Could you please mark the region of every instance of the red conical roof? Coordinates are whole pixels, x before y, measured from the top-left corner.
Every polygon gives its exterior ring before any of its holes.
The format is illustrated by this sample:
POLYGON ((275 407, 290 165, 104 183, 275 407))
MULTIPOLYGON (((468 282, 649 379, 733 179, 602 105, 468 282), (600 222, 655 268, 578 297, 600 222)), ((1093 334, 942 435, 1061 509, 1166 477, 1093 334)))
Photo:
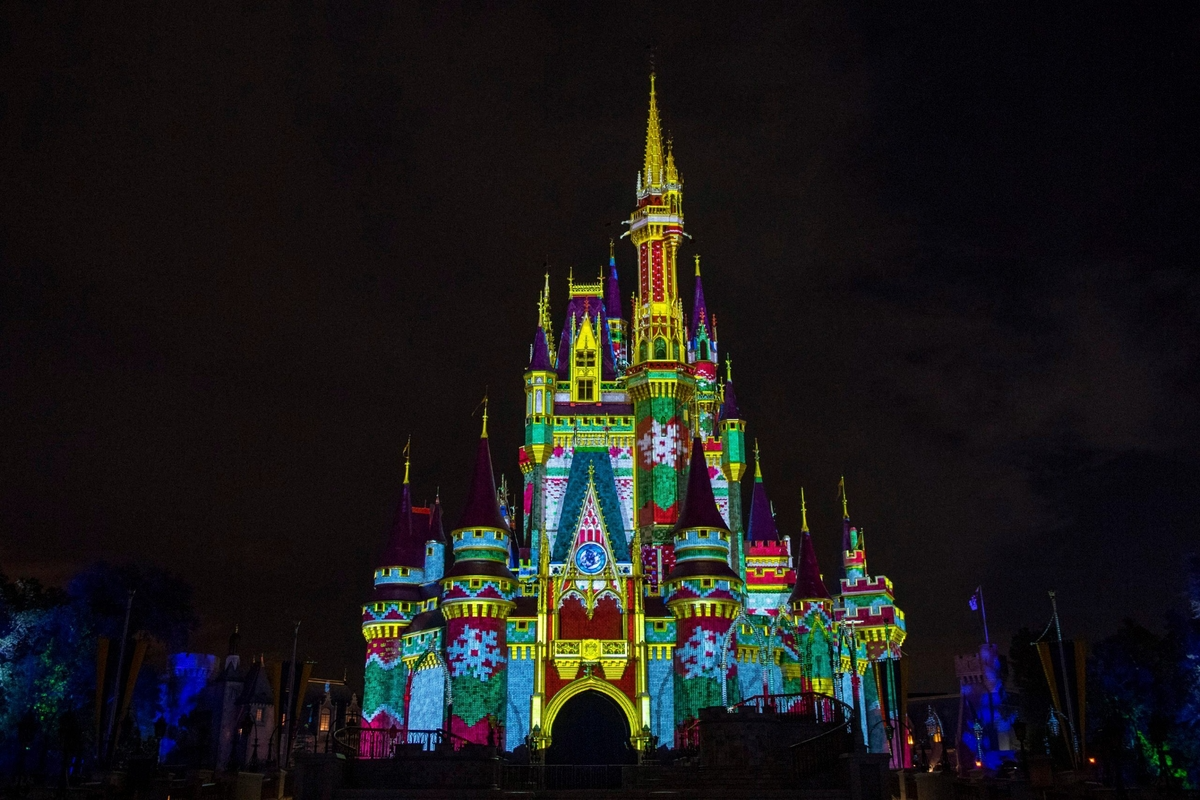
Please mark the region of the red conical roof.
POLYGON ((381 567, 403 566, 413 568, 424 568, 424 541, 414 528, 410 484, 406 481, 403 486, 400 502, 392 527, 387 548, 380 563, 381 567))
POLYGON ((468 496, 458 528, 491 528, 509 531, 500 509, 494 477, 487 434, 485 416, 485 430, 479 441, 472 481, 468 496))
POLYGON ((788 602, 793 603, 808 600, 830 600, 831 596, 823 580, 810 532, 806 529, 802 531, 799 552, 796 561, 796 584, 788 602))
POLYGON ((701 441, 698 435, 693 441, 687 488, 682 512, 675 527, 676 532, 691 528, 704 528, 729 530, 717 507, 705 458, 701 441))

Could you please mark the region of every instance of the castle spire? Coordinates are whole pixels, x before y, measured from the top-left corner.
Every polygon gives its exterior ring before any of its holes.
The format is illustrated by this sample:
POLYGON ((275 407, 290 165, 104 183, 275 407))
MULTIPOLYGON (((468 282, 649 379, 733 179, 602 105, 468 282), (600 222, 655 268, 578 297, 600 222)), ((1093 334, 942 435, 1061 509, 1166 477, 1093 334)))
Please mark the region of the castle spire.
POLYGON ((651 72, 650 77, 650 94, 649 113, 643 172, 644 187, 659 186, 663 185, 663 151, 660 121, 656 98, 655 81, 655 73, 651 72))
POLYGON ((801 502, 802 522, 802 526, 801 528, 802 532, 808 532, 809 530, 807 522, 807 516, 804 490, 801 486, 801 502))
POLYGON ((414 528, 411 491, 409 479, 410 461, 409 457, 410 442, 404 447, 405 463, 405 472, 400 501, 393 523, 386 550, 379 566, 384 567, 407 567, 421 569, 424 564, 424 540, 419 536, 414 528))
POLYGON ((411 434, 410 434, 404 448, 403 453, 405 460, 405 465, 404 478, 403 482, 405 485, 409 484, 410 466, 411 434))
POLYGON ((487 400, 486 395, 484 400, 483 429, 477 448, 477 452, 471 486, 458 529, 490 528, 509 532, 509 527, 501 512, 493 470, 489 444, 486 428, 487 416, 487 400))
POLYGON ((756 440, 755 447, 756 470, 752 493, 747 539, 752 542, 776 542, 780 539, 768 496, 763 483, 758 445, 756 440))

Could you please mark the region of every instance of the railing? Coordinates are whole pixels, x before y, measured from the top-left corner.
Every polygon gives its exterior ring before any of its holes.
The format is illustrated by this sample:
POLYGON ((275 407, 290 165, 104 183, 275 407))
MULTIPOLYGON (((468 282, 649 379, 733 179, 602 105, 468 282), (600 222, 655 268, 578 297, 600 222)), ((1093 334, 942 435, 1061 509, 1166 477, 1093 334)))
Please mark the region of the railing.
POLYGON ((500 768, 500 788, 509 791, 576 790, 594 789, 615 790, 623 788, 623 765, 518 765, 502 764, 500 768))
POLYGON ((458 751, 475 744, 460 736, 443 730, 404 730, 394 727, 386 729, 379 728, 347 727, 334 733, 335 750, 349 758, 360 759, 391 759, 402 753, 429 752, 448 749, 458 751))
POLYGON ((700 722, 697 718, 684 723, 683 725, 676 729, 675 736, 675 750, 684 753, 697 753, 700 748, 700 722))
POLYGON ((754 696, 732 706, 729 710, 740 709, 754 710, 760 713, 771 713, 793 717, 819 724, 846 722, 850 718, 852 711, 846 704, 829 695, 809 692, 805 693, 754 696))

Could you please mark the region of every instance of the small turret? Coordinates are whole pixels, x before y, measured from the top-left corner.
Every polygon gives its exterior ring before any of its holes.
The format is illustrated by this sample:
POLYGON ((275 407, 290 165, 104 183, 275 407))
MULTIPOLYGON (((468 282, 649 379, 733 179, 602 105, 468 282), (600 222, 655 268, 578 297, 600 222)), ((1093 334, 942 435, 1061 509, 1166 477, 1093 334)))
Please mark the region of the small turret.
POLYGON ((375 575, 377 586, 387 583, 420 584, 423 580, 424 558, 424 536, 415 528, 410 481, 409 482, 411 438, 404 448, 405 468, 401 496, 391 531, 388 544, 375 575))
POLYGON ((609 336, 614 354, 618 374, 623 374, 629 362, 627 328, 623 312, 613 240, 609 239, 609 257, 605 288, 605 310, 609 336))
POLYGON ((698 436, 693 441, 686 491, 682 511, 673 531, 676 563, 667 579, 668 583, 691 576, 703 576, 740 583, 740 578, 730 568, 731 534, 717 507, 702 444, 698 436))
POLYGON ((430 516, 429 529, 426 539, 425 560, 425 582, 432 582, 439 581, 443 576, 448 566, 446 542, 442 517, 442 508, 440 504, 440 496, 436 496, 430 516))
POLYGON ((692 363, 708 363, 714 365, 711 369, 714 376, 716 371, 715 367, 718 357, 713 322, 707 309, 700 269, 700 255, 695 255, 695 283, 692 316, 692 323, 689 339, 689 351, 692 363))
POLYGON ((802 488, 801 492, 802 508, 802 518, 801 539, 796 558, 796 583, 788 602, 797 613, 802 613, 804 603, 817 602, 829 605, 832 601, 831 596, 824 582, 807 523, 806 509, 802 488))
POLYGON ((843 506, 842 566, 843 578, 851 582, 865 576, 867 571, 863 541, 862 532, 852 524, 848 511, 848 503, 845 486, 844 476, 839 482, 839 492, 843 506))

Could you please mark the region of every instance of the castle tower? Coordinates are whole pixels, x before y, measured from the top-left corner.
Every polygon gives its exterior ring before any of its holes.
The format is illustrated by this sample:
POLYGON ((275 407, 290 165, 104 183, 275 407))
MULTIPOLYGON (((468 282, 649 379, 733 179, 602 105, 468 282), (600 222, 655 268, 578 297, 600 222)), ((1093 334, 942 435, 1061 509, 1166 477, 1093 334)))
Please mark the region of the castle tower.
POLYGON ((633 350, 627 390, 634 404, 637 456, 635 523, 645 544, 669 542, 672 528, 678 518, 683 462, 695 425, 695 377, 686 357, 686 343, 676 277, 676 255, 683 236, 682 185, 669 144, 664 153, 653 75, 643 171, 638 176, 637 206, 631 216, 629 234, 637 252, 639 281, 633 316, 633 350))
POLYGON ((840 487, 843 504, 843 528, 842 563, 844 576, 840 581, 835 618, 841 625, 851 628, 857 636, 862 648, 860 664, 864 671, 861 692, 864 701, 865 731, 870 737, 868 744, 873 751, 903 753, 907 749, 906 739, 898 734, 904 710, 896 664, 901 655, 900 649, 906 637, 906 624, 903 612, 896 606, 892 582, 885 575, 873 576, 868 573, 863 532, 851 523, 843 480, 840 487), (895 738, 890 746, 886 739, 888 729, 895 738))
POLYGON ((452 732, 477 743, 503 743, 507 693, 507 644, 505 620, 513 609, 517 580, 508 567, 511 531, 502 515, 493 474, 487 431, 487 408, 485 400, 482 433, 479 442, 471 487, 460 523, 451 536, 455 563, 441 582, 444 591, 441 608, 446 621, 446 659, 450 675, 453 704, 450 723, 452 732))
POLYGON ((627 323, 624 318, 613 243, 610 238, 610 249, 605 288, 605 312, 607 316, 609 335, 613 349, 618 373, 623 374, 629 363, 627 323))
POLYGON ((418 531, 414 521, 409 475, 410 469, 409 448, 406 444, 404 479, 400 502, 384 556, 374 574, 374 588, 370 601, 363 606, 362 631, 368 643, 364 681, 363 720, 367 726, 385 728, 403 726, 405 717, 402 699, 407 680, 407 669, 403 660, 402 636, 421 606, 423 598, 420 586, 424 582, 425 554, 425 533, 418 531))
POLYGON ((726 378, 722 403, 719 414, 719 426, 721 441, 721 468, 728 486, 728 515, 730 531, 735 534, 733 566, 740 575, 745 576, 745 548, 743 539, 745 531, 744 517, 742 511, 742 498, 741 481, 747 468, 745 437, 745 423, 741 418, 731 377, 731 364, 727 355, 726 360, 726 378))
POLYGON ((833 601, 822 575, 807 523, 806 509, 802 488, 801 493, 802 524, 799 544, 796 548, 794 587, 788 599, 788 605, 797 628, 810 635, 801 637, 802 658, 801 691, 813 691, 828 695, 834 695, 834 668, 832 656, 833 601))
POLYGON ((756 464, 747 534, 745 559, 746 605, 749 613, 773 616, 785 610, 789 587, 793 585, 796 577, 791 562, 788 540, 780 538, 771 505, 763 481, 759 451, 756 443, 755 452, 756 464))
POLYGON ((429 529, 426 537, 424 578, 426 583, 430 583, 440 581, 448 567, 446 540, 442 517, 442 509, 440 503, 440 496, 436 496, 430 516, 429 529))
POLYGON ((717 365, 718 361, 715 318, 708 313, 700 271, 700 255, 695 255, 695 281, 691 325, 688 342, 688 361, 692 364, 696 383, 696 402, 698 413, 697 430, 705 440, 719 436, 718 412, 721 401, 717 377, 717 365))
POLYGON ((664 583, 664 596, 667 607, 675 618, 675 664, 676 674, 674 709, 676 726, 697 716, 702 707, 728 705, 736 693, 736 650, 732 625, 742 610, 742 581, 729 565, 732 536, 717 508, 700 439, 696 437, 693 442, 683 511, 673 531, 675 564, 664 583))

